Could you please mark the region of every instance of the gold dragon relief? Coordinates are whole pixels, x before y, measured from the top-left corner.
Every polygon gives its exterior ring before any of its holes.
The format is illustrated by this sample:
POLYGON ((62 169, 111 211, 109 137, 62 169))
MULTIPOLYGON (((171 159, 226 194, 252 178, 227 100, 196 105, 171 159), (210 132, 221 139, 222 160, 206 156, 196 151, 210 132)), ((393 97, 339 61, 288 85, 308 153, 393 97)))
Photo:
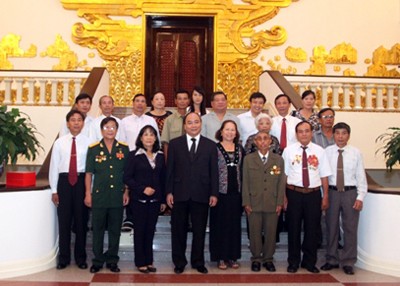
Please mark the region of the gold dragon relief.
POLYGON ((37 52, 37 48, 35 45, 31 44, 27 50, 23 50, 20 46, 21 36, 11 33, 6 35, 1 39, 0 44, 0 69, 8 70, 12 70, 14 67, 12 63, 7 58, 31 58, 36 56, 37 52))

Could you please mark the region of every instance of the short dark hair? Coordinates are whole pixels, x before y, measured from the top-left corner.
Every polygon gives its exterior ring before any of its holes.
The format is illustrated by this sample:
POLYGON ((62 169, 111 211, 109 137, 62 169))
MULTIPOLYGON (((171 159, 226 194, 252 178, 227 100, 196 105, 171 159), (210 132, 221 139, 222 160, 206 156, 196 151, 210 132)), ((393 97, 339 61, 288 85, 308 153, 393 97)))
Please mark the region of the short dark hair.
POLYGON ((266 102, 266 98, 263 93, 259 92, 255 92, 253 93, 252 93, 249 99, 250 103, 253 99, 259 98, 263 99, 264 104, 266 102))
POLYGON ((335 114, 335 112, 332 108, 329 107, 321 109, 318 113, 318 118, 321 118, 323 113, 325 113, 327 111, 332 111, 334 116, 335 114))
POLYGON ((336 124, 333 127, 333 132, 334 134, 336 130, 341 129, 345 129, 348 133, 349 134, 351 133, 351 129, 349 125, 348 124, 343 122, 340 122, 336 124))
POLYGON ((69 122, 70 118, 75 114, 79 114, 82 118, 83 122, 85 119, 85 115, 81 112, 75 109, 74 109, 70 111, 69 111, 66 116, 66 121, 69 122))
POLYGON ((233 141, 234 141, 235 144, 237 144, 239 143, 240 133, 239 133, 237 125, 235 121, 231 120, 225 120, 221 125, 220 129, 216 132, 215 137, 218 141, 222 141, 223 140, 222 135, 222 131, 227 123, 231 123, 234 124, 236 131, 236 135, 233 141))
POLYGON ((154 92, 150 98, 151 110, 151 111, 154 110, 154 107, 152 103, 151 103, 153 100, 156 94, 160 94, 159 93, 163 95, 165 100, 165 96, 161 91, 157 90, 159 91, 154 92))
POLYGON ((227 98, 227 96, 224 92, 220 91, 216 91, 212 93, 211 97, 211 101, 214 101, 215 96, 220 95, 222 94, 225 98, 226 100, 227 98))
POLYGON ((183 119, 183 123, 185 126, 187 118, 190 114, 196 114, 199 118, 201 122, 202 120, 202 119, 200 115, 198 113, 194 112, 190 112, 186 114, 183 119))
POLYGON ((137 137, 135 145, 136 145, 136 150, 138 150, 140 148, 145 149, 143 144, 141 140, 141 138, 146 131, 149 130, 153 133, 156 139, 153 146, 152 151, 154 153, 160 150, 160 143, 159 138, 158 138, 156 129, 153 126, 149 125, 145 125, 140 131, 137 137))
POLYGON ((277 100, 283 97, 287 98, 287 99, 290 104, 292 103, 290 97, 288 95, 284 94, 279 94, 279 95, 275 97, 274 104, 276 105, 277 100))
POLYGON ((316 96, 314 91, 310 90, 307 90, 303 92, 301 98, 303 99, 309 95, 311 94, 311 96, 312 94, 315 101, 316 97, 316 96))
POLYGON ((81 100, 85 99, 89 99, 91 104, 92 104, 92 98, 89 94, 85 93, 80 93, 75 99, 75 104, 76 104, 81 100))
POLYGON ((180 89, 176 91, 174 97, 176 99, 177 99, 177 95, 180 93, 183 93, 187 95, 189 99, 190 97, 189 93, 188 91, 183 89, 180 89))
POLYGON ((140 97, 144 97, 146 99, 145 95, 141 93, 139 93, 135 95, 134 96, 132 100, 132 102, 135 101, 136 98, 140 97))
POLYGON ((302 121, 298 123, 295 128, 295 131, 297 134, 298 130, 298 129, 301 125, 306 124, 310 126, 311 131, 313 131, 313 127, 310 122, 306 121, 302 121))
POLYGON ((119 127, 119 125, 116 119, 112 117, 107 117, 103 119, 100 124, 100 128, 103 129, 103 128, 107 123, 111 121, 115 122, 117 130, 119 127))

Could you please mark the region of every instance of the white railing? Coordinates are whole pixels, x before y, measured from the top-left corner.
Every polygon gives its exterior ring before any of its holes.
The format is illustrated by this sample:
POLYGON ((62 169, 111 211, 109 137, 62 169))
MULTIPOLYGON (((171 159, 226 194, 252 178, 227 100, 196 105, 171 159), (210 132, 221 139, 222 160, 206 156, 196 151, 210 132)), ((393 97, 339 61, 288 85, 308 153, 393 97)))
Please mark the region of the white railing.
POLYGON ((301 95, 307 88, 317 92, 317 104, 320 108, 331 107, 336 110, 371 111, 391 112, 396 111, 400 111, 400 78, 379 78, 357 77, 333 77, 311 76, 294 76, 286 75, 285 77, 297 91, 301 95))
POLYGON ((74 99, 79 93, 83 84, 89 75, 90 71, 79 72, 75 71, 71 72, 39 71, 0 71, 0 104, 5 105, 52 105, 65 106, 72 105, 74 99))

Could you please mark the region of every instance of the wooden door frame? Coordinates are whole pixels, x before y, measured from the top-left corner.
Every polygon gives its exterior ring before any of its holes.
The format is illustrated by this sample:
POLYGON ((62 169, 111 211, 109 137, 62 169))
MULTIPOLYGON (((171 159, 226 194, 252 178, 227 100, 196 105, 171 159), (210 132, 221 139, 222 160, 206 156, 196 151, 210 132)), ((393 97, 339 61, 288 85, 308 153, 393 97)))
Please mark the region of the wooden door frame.
POLYGON ((150 86, 150 79, 149 68, 148 68, 152 61, 152 57, 151 55, 153 31, 160 28, 170 28, 176 30, 183 26, 186 29, 191 27, 201 27, 206 28, 207 34, 205 38, 205 58, 204 62, 205 68, 205 77, 206 75, 205 83, 203 87, 207 93, 207 99, 206 97, 207 106, 210 106, 210 97, 214 89, 215 77, 214 73, 215 69, 214 65, 215 61, 214 57, 215 53, 214 48, 214 17, 210 16, 179 16, 157 15, 147 15, 145 18, 146 24, 145 51, 144 86, 145 94, 149 103, 151 94, 154 92, 150 86))

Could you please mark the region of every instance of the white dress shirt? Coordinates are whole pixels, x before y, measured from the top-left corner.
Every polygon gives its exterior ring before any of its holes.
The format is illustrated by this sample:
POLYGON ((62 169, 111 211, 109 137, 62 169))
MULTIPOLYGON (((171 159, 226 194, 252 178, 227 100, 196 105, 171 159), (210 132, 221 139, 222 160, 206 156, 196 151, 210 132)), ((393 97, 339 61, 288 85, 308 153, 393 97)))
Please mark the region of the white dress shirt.
MULTIPOLYGON (((348 145, 341 149, 343 150, 343 164, 344 180, 345 186, 356 186, 358 195, 357 200, 363 201, 363 200, 367 193, 368 187, 364 165, 362 155, 358 148, 348 145)), ((331 168, 333 171, 332 175, 329 176, 329 185, 336 186, 336 179, 337 161, 339 153, 338 151, 340 148, 336 144, 330 146, 325 149, 331 168)))
POLYGON ((139 133, 142 128, 147 125, 151 125, 156 129, 157 133, 157 137, 160 139, 158 128, 157 124, 153 117, 143 114, 140 116, 133 114, 126 117, 121 120, 121 124, 119 129, 120 133, 120 140, 127 143, 129 146, 129 150, 131 151, 136 149, 136 140, 139 133))
POLYGON ((249 136, 257 133, 258 131, 255 124, 255 118, 252 114, 250 110, 249 111, 238 115, 237 117, 238 117, 240 121, 241 139, 243 144, 245 144, 249 136))
MULTIPOLYGON (((106 116, 102 114, 101 115, 97 117, 91 122, 89 130, 89 136, 90 140, 92 143, 100 141, 103 138, 100 126, 101 124, 101 122, 106 116)), ((118 131, 116 135, 116 140, 119 141, 120 141, 120 136, 121 120, 118 118, 112 115, 110 117, 115 118, 118 123, 119 126, 118 131)))
POLYGON ((194 142, 190 139, 194 138, 196 139, 195 144, 196 144, 195 147, 195 152, 196 152, 198 147, 200 138, 200 134, 196 135, 198 136, 193 137, 187 134, 186 133, 186 137, 188 146, 188 150, 190 150, 193 143, 194 142))
MULTIPOLYGON (((330 176, 332 173, 330 165, 324 149, 316 144, 310 142, 307 146, 306 152, 308 159, 308 163, 309 181, 310 183, 309 188, 315 188, 321 186, 321 178, 330 176)), ((302 174, 302 156, 303 152, 302 145, 298 142, 286 147, 282 155, 285 163, 285 172, 287 176, 287 184, 303 187, 302 174)))
MULTIPOLYGON (((49 170, 49 182, 52 193, 57 193, 57 188, 59 173, 69 173, 69 167, 71 154, 72 140, 72 136, 70 133, 58 138, 53 145, 51 158, 49 170)), ((76 136, 77 167, 77 173, 84 173, 86 165, 86 157, 90 140, 88 137, 81 133, 76 136)))
POLYGON ((286 120, 286 129, 287 137, 286 135, 287 142, 287 146, 288 146, 294 143, 298 142, 296 136, 295 128, 298 123, 302 121, 301 120, 288 114, 284 117, 278 115, 272 118, 273 123, 271 129, 270 134, 274 136, 279 140, 281 139, 281 129, 283 118, 287 119, 286 120))
MULTIPOLYGON (((81 132, 81 134, 82 134, 88 137, 90 136, 90 131, 89 133, 91 123, 94 119, 92 116, 88 115, 85 117, 84 126, 81 132)), ((61 137, 65 135, 70 134, 70 132, 67 126, 67 122, 65 121, 64 121, 60 131, 59 133, 59 137, 61 137)))

